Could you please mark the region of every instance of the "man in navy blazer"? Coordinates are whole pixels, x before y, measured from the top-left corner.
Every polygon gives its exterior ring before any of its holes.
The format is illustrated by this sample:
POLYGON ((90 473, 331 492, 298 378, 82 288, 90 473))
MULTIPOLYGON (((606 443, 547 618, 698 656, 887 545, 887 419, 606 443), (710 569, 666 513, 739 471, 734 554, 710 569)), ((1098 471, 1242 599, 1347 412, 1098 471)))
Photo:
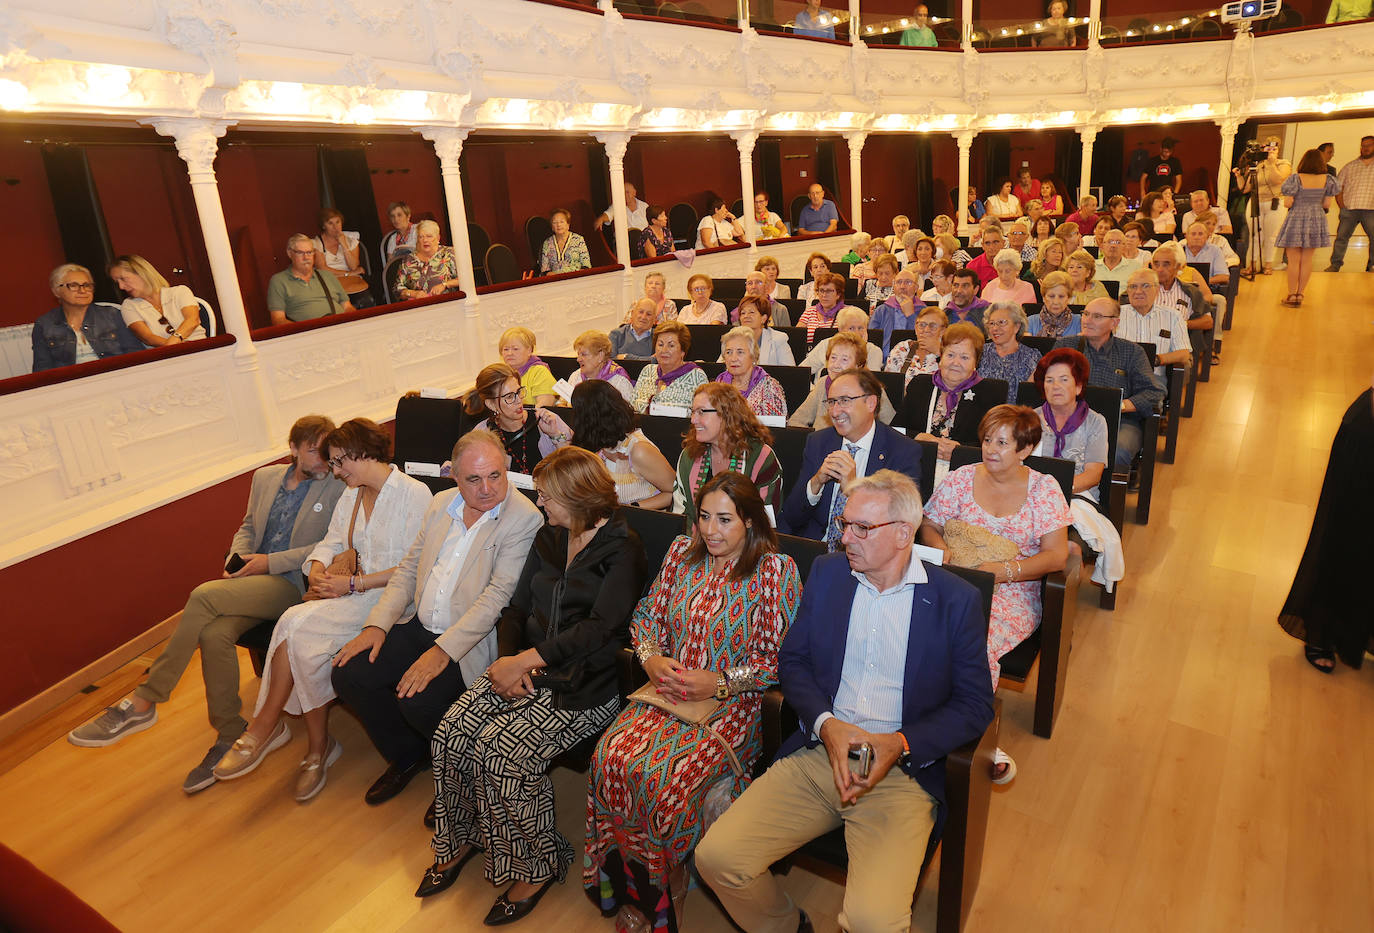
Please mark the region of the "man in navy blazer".
POLYGON ((979 737, 993 718, 993 695, 987 657, 985 616, 977 589, 947 571, 923 565, 911 548, 922 516, 919 492, 910 479, 888 469, 848 482, 842 520, 844 553, 817 558, 805 585, 801 607, 779 651, 780 684, 802 727, 782 744, 777 761, 718 819, 697 848, 696 867, 734 919, 748 933, 811 931, 811 925, 771 875, 768 866, 809 840, 844 825, 850 866, 839 927, 855 931, 907 929, 923 848, 944 805, 944 758, 950 751, 979 737), (868 775, 861 774, 863 747, 872 751, 868 775))
POLYGON ((851 368, 834 377, 827 392, 826 405, 833 427, 814 432, 806 441, 799 478, 810 478, 805 482, 796 482, 785 502, 778 523, 779 530, 785 533, 827 542, 834 551, 839 536, 832 529, 832 517, 839 514, 839 509, 832 510, 839 487, 852 478, 890 469, 907 475, 919 486, 921 474, 921 452, 918 445, 876 418, 882 387, 876 376, 867 370, 851 368))

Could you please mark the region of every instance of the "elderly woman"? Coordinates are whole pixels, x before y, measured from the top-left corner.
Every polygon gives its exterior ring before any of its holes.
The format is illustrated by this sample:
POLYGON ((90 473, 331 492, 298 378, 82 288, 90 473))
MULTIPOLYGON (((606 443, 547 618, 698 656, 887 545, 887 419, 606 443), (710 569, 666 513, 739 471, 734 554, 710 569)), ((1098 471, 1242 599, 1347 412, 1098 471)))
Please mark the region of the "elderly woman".
POLYGON ((1042 306, 1040 311, 1027 320, 1027 332, 1033 336, 1057 337, 1077 336, 1081 331, 1081 317, 1072 313, 1070 302, 1073 285, 1067 273, 1056 271, 1048 274, 1041 282, 1042 306))
POLYGON ((1018 338, 1025 332, 1027 320, 1021 304, 1017 302, 997 301, 984 312, 984 327, 992 344, 991 349, 985 348, 977 370, 983 378, 1002 380, 1007 383, 1007 403, 1014 403, 1020 383, 1030 379, 1041 356, 1039 352, 1019 342, 1018 338))
POLYGON ((712 299, 714 284, 710 276, 702 273, 696 273, 689 277, 687 286, 691 301, 678 311, 677 320, 683 324, 719 324, 723 325, 728 323, 728 313, 724 304, 712 299))
POLYGON ((934 373, 938 368, 942 337, 949 323, 945 313, 937 307, 927 306, 922 309, 914 327, 916 337, 901 342, 893 347, 884 367, 885 371, 903 373, 905 384, 909 385, 913 376, 934 373))
POLYGON ((817 328, 835 326, 836 317, 841 310, 849 306, 843 304, 844 279, 839 275, 827 272, 820 275, 816 281, 817 303, 808 307, 801 315, 796 326, 806 328, 808 346, 815 342, 815 332, 817 328))
POLYGON ((1011 248, 1002 248, 996 255, 992 263, 998 276, 983 287, 981 298, 990 302, 1034 303, 1035 299, 1035 291, 1031 283, 1020 278, 1023 262, 1019 252, 1011 248))
POLYGON ((414 250, 417 244, 417 226, 411 222, 412 212, 410 206, 405 201, 393 201, 388 206, 387 215, 393 229, 382 240, 382 252, 384 264, 389 261, 398 251, 402 252, 414 250))
POLYGON ((139 341, 123 322, 120 312, 110 307, 93 305, 94 283, 90 272, 83 266, 68 263, 55 267, 49 278, 51 290, 59 305, 40 316, 35 323, 31 335, 34 373, 109 357, 142 349, 139 341))
POLYGON ((1025 210, 1025 215, 1022 219, 1027 223, 1029 230, 1033 230, 1040 220, 1045 217, 1043 202, 1038 198, 1033 198, 1025 202, 1024 206, 1025 210))
POLYGON ((1043 215, 1032 222, 1029 243, 1038 249, 1043 243, 1054 235, 1055 224, 1054 219, 1043 215))
POLYGON ((766 298, 747 296, 741 300, 739 308, 739 325, 750 330, 758 347, 758 364, 763 365, 795 366, 795 359, 787 336, 772 327, 772 305, 766 298))
POLYGON ((759 349, 753 330, 746 326, 740 326, 729 331, 721 337, 722 356, 726 368, 715 381, 732 385, 744 396, 751 410, 760 417, 787 417, 787 404, 781 385, 759 365, 759 349))
POLYGON ((1041 199, 1045 215, 1056 221, 1064 215, 1063 199, 1057 192, 1054 184, 1051 179, 1046 178, 1041 181, 1041 199))
POLYGON ((876 263, 883 256, 889 254, 886 242, 883 238, 870 236, 861 254, 863 261, 851 267, 850 277, 855 279, 866 288, 869 281, 876 277, 876 263))
POLYGON ((591 259, 585 239, 579 234, 571 231, 571 213, 564 208, 554 209, 550 216, 552 235, 544 241, 540 250, 539 267, 541 275, 554 275, 591 268, 591 259))
POLYGON ((778 260, 770 255, 763 255, 755 263, 754 270, 763 274, 765 278, 765 296, 774 301, 779 301, 791 298, 790 287, 779 282, 780 268, 778 260))
POLYGON ((988 215, 1005 224, 1014 221, 1022 216, 1022 206, 1019 199, 1013 192, 1013 183, 1008 177, 1000 180, 998 193, 987 198, 985 204, 988 215))
POLYGON ((737 472, 722 472, 698 489, 692 534, 675 539, 649 593, 637 606, 630 628, 634 650, 654 690, 669 701, 690 702, 723 698, 707 722, 715 734, 655 706, 632 701, 602 737, 591 763, 583 884, 588 896, 607 916, 618 910, 617 929, 679 929, 672 903, 686 891, 685 862, 703 833, 709 813, 738 796, 747 784, 762 744, 761 693, 777 681, 777 651, 801 601, 801 578, 791 557, 777 553, 777 539, 754 484, 737 472), (723 742, 733 750, 735 762, 725 754, 723 742))
POLYGON ((932 238, 937 238, 942 235, 954 235, 955 231, 955 225, 953 220, 949 215, 941 214, 932 219, 931 232, 932 238))
POLYGON ((822 253, 812 253, 808 258, 805 265, 806 277, 809 277, 809 281, 805 281, 798 289, 797 298, 805 302, 807 307, 815 303, 818 299, 815 293, 817 277, 831 272, 829 259, 822 253))
MULTIPOLYGON (((666 298, 666 280, 663 274, 659 272, 651 272, 645 276, 644 285, 644 297, 654 302, 655 308, 655 315, 654 324, 677 319, 677 308, 674 302, 666 298)), ((628 311, 625 320, 629 320, 628 311)))
POLYGON ((638 244, 641 255, 648 259, 673 253, 673 236, 669 226, 667 210, 659 205, 651 205, 646 213, 649 223, 640 233, 638 244))
POLYGON ((237 779, 253 771, 268 753, 290 742, 291 732, 281 714, 304 716, 308 737, 307 751, 299 766, 294 787, 294 800, 306 803, 325 787, 327 770, 342 754, 341 744, 328 733, 329 706, 336 695, 331 680, 334 657, 342 647, 359 634, 395 570, 418 535, 432 497, 429 487, 398 470, 390 461, 391 436, 372 420, 358 418, 346 422, 326 435, 319 452, 347 488, 337 500, 326 535, 307 556, 303 566, 308 586, 303 602, 285 611, 273 629, 252 722, 213 769, 215 779, 237 779))
POLYGON ((729 210, 724 200, 716 196, 710 202, 708 215, 702 218, 697 229, 698 237, 697 249, 706 249, 722 246, 732 245, 744 238, 744 230, 742 224, 729 210))
POLYGON ((1144 243, 1151 239, 1149 227, 1138 221, 1129 221, 1122 228, 1124 236, 1122 254, 1123 259, 1136 261, 1143 266, 1149 266, 1152 254, 1150 250, 1142 248, 1144 243))
POLYGON ((765 505, 775 509, 780 508, 783 500, 783 479, 781 467, 771 446, 772 434, 759 421, 736 387, 715 382, 700 385, 693 398, 690 413, 690 429, 684 434, 682 451, 678 459, 673 499, 673 511, 686 515, 689 521, 696 521, 696 504, 701 489, 713 475, 730 471, 742 474, 754 484, 765 505))
MULTIPOLYGON (((851 369, 868 369, 866 355, 867 345, 863 336, 848 332, 840 332, 825 341, 826 353, 826 374, 821 378, 817 379, 806 399, 788 420, 788 427, 803 427, 817 430, 829 427, 831 423, 826 399, 830 383, 841 373, 851 369)), ((885 392, 881 393, 878 418, 885 423, 890 423, 896 412, 885 392)))
POLYGON ((200 320, 200 306, 190 289, 183 285, 173 286, 146 260, 136 254, 117 257, 107 270, 116 286, 129 296, 121 305, 122 319, 132 333, 146 346, 155 347, 181 343, 191 339, 201 339, 207 336, 200 320))
POLYGON ((460 285, 457 261, 453 248, 440 245, 440 228, 434 220, 424 220, 415 225, 415 248, 410 254, 403 257, 400 263, 396 294, 403 299, 413 299, 439 295, 458 290, 460 285))
POLYGON ((1096 270, 1096 261, 1087 251, 1080 248, 1069 255, 1065 264, 1065 270, 1070 277, 1072 289, 1070 299, 1070 304, 1085 305, 1091 300, 1110 297, 1102 283, 1094 281, 1096 270))
POLYGON ((572 392, 570 427, 552 411, 545 408, 539 412, 540 430, 562 445, 570 439, 578 446, 597 454, 616 484, 617 496, 621 504, 661 510, 671 504, 675 478, 674 470, 657 446, 636 427, 636 415, 631 405, 608 383, 596 379, 579 384, 572 392))
POLYGON ((912 439, 937 442, 938 447, 937 482, 948 468, 949 459, 956 445, 977 443, 979 421, 988 410, 1005 401, 1005 391, 1000 385, 984 380, 978 370, 985 348, 984 334, 975 326, 964 321, 947 326, 942 338, 939 365, 933 374, 912 379, 908 384, 904 402, 904 416, 908 434, 912 439))
POLYGON ((945 309, 952 297, 953 281, 952 277, 959 269, 950 259, 936 260, 932 265, 930 279, 931 287, 919 295, 923 302, 936 302, 941 309, 945 309))
POLYGON ((554 385, 556 381, 545 362, 535 355, 536 339, 532 331, 522 326, 509 327, 501 336, 498 347, 500 356, 505 363, 517 372, 526 398, 533 404, 540 407, 553 405, 557 403, 554 385))
POLYGON ((1075 465, 1073 493, 1097 502, 1099 486, 1105 468, 1108 449, 1108 426, 1104 417, 1089 407, 1082 397, 1089 378, 1089 362, 1083 354, 1069 347, 1059 347, 1042 357, 1035 368, 1032 378, 1045 402, 1038 411, 1042 427, 1042 440, 1035 454, 1071 460, 1075 465))
POLYGON ((329 272, 336 276, 354 308, 371 307, 374 303, 361 263, 360 238, 357 232, 343 230, 344 215, 333 207, 320 210, 318 218, 321 232, 311 240, 315 253, 313 261, 316 269, 329 272))
POLYGON ((596 380, 606 381, 618 391, 628 403, 634 398, 634 384, 626 370, 612 359, 612 345, 608 336, 601 331, 591 330, 582 333, 573 342, 579 369, 569 377, 568 382, 573 389, 585 381, 596 380))
POLYGON ((1043 241, 1038 248, 1037 258, 1030 264, 1029 273, 1035 280, 1043 280, 1045 276, 1054 271, 1063 271, 1064 262, 1068 254, 1064 242, 1055 235, 1043 241))
MULTIPOLYGON (((1068 505, 1055 478, 1029 469, 1024 462, 1041 442, 1041 419, 1029 408, 1000 404, 980 419, 976 436, 982 448, 982 461, 951 472, 937 488, 926 505, 920 536, 924 544, 948 552, 947 531, 954 535, 949 523, 957 520, 1013 542, 1018 552, 1013 560, 984 562, 976 568, 993 574, 995 581, 988 635, 988 658, 995 690, 1000 674, 1000 658, 1033 633, 1041 619, 1040 581, 1045 575, 1064 569, 1068 556, 1067 528, 1071 521, 1068 505)), ((1015 763, 998 748, 994 758, 993 781, 1002 785, 1015 778, 1015 763)))
POLYGON ((1082 243, 1081 229, 1076 222, 1066 222, 1060 224, 1056 227, 1055 236, 1063 242, 1066 258, 1081 247, 1082 243))
POLYGON ((556 447, 556 439, 541 434, 538 419, 529 417, 529 411, 524 407, 527 391, 513 368, 502 362, 485 366, 478 374, 473 388, 464 396, 464 409, 470 417, 487 416, 476 426, 489 430, 499 438, 507 454, 507 469, 511 472, 530 475, 535 465, 556 447))
POLYGON ((687 361, 685 357, 691 346, 691 333, 681 320, 657 324, 654 329, 654 361, 643 368, 636 383, 633 406, 637 412, 644 413, 655 403, 663 405, 686 408, 689 404, 696 389, 708 379, 696 363, 687 361))
MULTIPOLYGON (((841 257, 841 261, 848 263, 853 267, 860 265, 868 259, 868 251, 873 239, 869 233, 857 231, 850 236, 850 250, 841 257)), ((861 277, 854 274, 851 267, 851 276, 858 278, 861 277)))
MULTIPOLYGON (((884 253, 873 260, 872 265, 874 277, 865 282, 864 299, 868 302, 870 313, 874 311, 892 296, 894 288, 894 279, 900 270, 900 265, 895 257, 890 254, 884 253)), ((913 297, 915 291, 913 286, 913 297)))
POLYGON ((648 576, 642 542, 618 514, 615 485, 595 454, 570 446, 554 453, 536 469, 534 483, 548 520, 535 536, 513 595, 497 621, 500 657, 462 694, 441 720, 431 742, 435 785, 434 861, 415 893, 422 898, 447 890, 470 857, 483 852, 485 878, 496 886, 508 885, 482 921, 487 925, 511 924, 528 915, 552 884, 564 878, 576 855, 571 843, 556 829, 554 787, 546 774, 554 757, 598 734, 616 717, 620 704, 616 662, 637 599, 648 576))
MULTIPOLYGON (((838 332, 855 334, 866 343, 867 351, 864 360, 867 368, 877 371, 882 365, 882 348, 868 341, 869 317, 860 308, 846 307, 836 316, 835 323, 838 332)), ((818 375, 826 368, 830 337, 817 343, 809 352, 801 364, 811 370, 813 377, 818 375)))

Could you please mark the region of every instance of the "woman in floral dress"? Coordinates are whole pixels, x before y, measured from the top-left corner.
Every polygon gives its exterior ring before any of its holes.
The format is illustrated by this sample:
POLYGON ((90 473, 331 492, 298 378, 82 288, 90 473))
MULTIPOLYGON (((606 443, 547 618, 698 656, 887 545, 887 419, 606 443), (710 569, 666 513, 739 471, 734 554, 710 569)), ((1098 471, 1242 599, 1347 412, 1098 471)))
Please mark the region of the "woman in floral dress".
POLYGON ((456 258, 452 247, 439 245, 440 233, 438 223, 425 219, 416 224, 416 249, 401 260, 396 294, 399 299, 414 299, 443 294, 447 291, 456 291, 460 286, 456 258))

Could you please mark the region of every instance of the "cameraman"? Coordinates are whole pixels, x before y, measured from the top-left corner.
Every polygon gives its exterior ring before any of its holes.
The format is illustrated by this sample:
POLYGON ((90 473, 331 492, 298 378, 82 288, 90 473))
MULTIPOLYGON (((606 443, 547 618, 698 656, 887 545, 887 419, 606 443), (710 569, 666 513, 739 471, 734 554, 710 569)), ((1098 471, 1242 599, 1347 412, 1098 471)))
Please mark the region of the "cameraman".
MULTIPOLYGON (((1252 166, 1251 170, 1233 169, 1240 194, 1255 194, 1258 211, 1260 243, 1255 245, 1253 231, 1247 257, 1247 267, 1254 271, 1257 255, 1264 274, 1270 274, 1276 266, 1273 261, 1274 241, 1286 213, 1280 189, 1284 180, 1292 174, 1293 168, 1289 161, 1278 157, 1280 141, 1275 135, 1266 138, 1262 146, 1263 159, 1248 147, 1241 160, 1241 167, 1252 166)), ((1252 219, 1256 216, 1254 203, 1246 209, 1246 217, 1252 219)), ((1286 264, 1278 262, 1277 268, 1284 269, 1286 264)))

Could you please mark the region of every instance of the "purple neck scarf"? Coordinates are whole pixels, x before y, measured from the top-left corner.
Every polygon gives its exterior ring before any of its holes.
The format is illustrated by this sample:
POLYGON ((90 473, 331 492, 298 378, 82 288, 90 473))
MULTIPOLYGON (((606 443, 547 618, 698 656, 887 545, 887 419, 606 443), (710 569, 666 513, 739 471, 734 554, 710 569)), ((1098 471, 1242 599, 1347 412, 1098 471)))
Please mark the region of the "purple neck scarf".
POLYGON ((664 387, 671 385, 675 380, 692 371, 699 368, 696 363, 687 361, 677 368, 668 372, 664 372, 660 369, 657 378, 658 383, 664 387))
MULTIPOLYGON (((755 365, 751 371, 747 386, 742 390, 742 394, 746 397, 763 381, 767 374, 760 366, 755 365)), ((714 381, 734 385, 733 376, 728 370, 723 372, 714 381)))
POLYGON ((539 365, 546 365, 542 359, 537 356, 532 354, 522 366, 518 368, 519 375, 523 377, 532 366, 539 365))
POLYGON ((943 379, 938 369, 932 374, 934 384, 943 394, 946 413, 953 412, 957 407, 961 393, 982 381, 982 375, 975 371, 966 381, 952 387, 948 386, 943 379))
POLYGON ((604 381, 608 381, 616 375, 622 375, 629 379, 627 371, 621 366, 613 360, 608 360, 597 375, 593 378, 604 381))
POLYGON ((1062 457, 1067 437, 1075 431, 1084 423, 1090 407, 1085 401, 1079 400, 1073 412, 1066 421, 1062 428, 1056 425, 1054 414, 1048 401, 1042 405, 1041 411, 1046 423, 1054 434, 1055 439, 1053 453, 1054 457, 1062 457))

